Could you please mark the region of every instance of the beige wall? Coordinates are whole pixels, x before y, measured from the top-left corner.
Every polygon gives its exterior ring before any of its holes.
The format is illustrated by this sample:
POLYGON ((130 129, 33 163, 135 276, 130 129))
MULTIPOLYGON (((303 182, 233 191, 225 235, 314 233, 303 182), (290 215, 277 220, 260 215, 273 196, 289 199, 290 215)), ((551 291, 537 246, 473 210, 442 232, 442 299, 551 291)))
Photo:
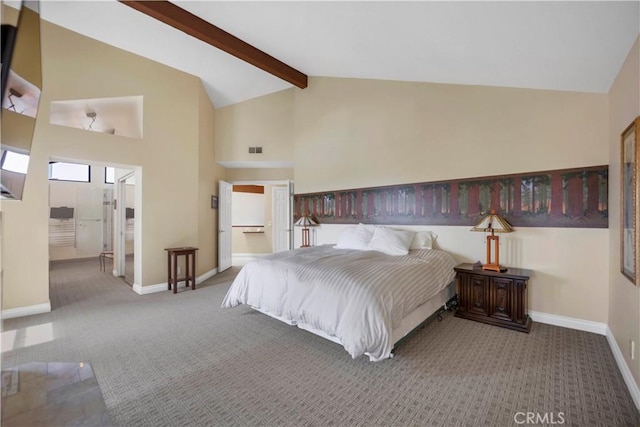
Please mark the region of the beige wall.
POLYGON ((19 10, 14 7, 9 6, 4 2, 0 4, 0 23, 5 24, 16 26, 19 18, 19 10))
POLYGON ((640 39, 637 39, 615 81, 611 88, 609 95, 610 112, 609 117, 609 146, 610 160, 609 183, 610 226, 609 269, 609 315, 608 320, 609 326, 624 357, 635 379, 636 383, 640 385, 640 287, 634 285, 620 273, 620 136, 622 132, 640 113, 640 39), (630 340, 636 341, 636 360, 631 361, 630 354, 630 340))
POLYGON ((311 78, 307 89, 295 92, 294 156, 296 192, 307 192, 502 174, 607 164, 607 95, 506 88, 328 78, 311 78))
POLYGON ((217 160, 222 161, 293 161, 292 119, 293 97, 295 89, 288 89, 269 95, 260 97, 244 102, 221 108, 216 110, 216 124, 215 135, 217 160), (247 149, 251 146, 263 146, 263 154, 249 154, 247 149))
POLYGON ((228 168, 226 177, 229 182, 254 181, 270 181, 293 180, 293 174, 294 176, 293 168, 228 168))
POLYGON ((197 269, 200 275, 212 270, 218 265, 217 256, 218 210, 211 208, 211 196, 218 196, 218 182, 225 179, 226 170, 216 163, 216 155, 214 146, 215 124, 215 116, 214 109, 202 85, 199 85, 199 144, 198 167, 198 236, 197 245, 199 249, 197 254, 197 269))
MULTIPOLYGON (((214 172, 206 172, 201 166, 201 153, 212 150, 213 142, 212 119, 208 119, 211 109, 203 113, 202 84, 198 78, 98 42, 45 22, 42 26, 44 91, 37 123, 23 202, 2 202, 4 235, 3 280, 3 309, 23 307, 49 302, 48 269, 48 190, 47 165, 50 158, 95 161, 126 166, 141 166, 141 175, 136 177, 143 190, 142 206, 137 206, 136 213, 141 215, 142 229, 140 286, 166 282, 166 256, 162 248, 186 245, 200 245, 206 253, 212 254, 214 243, 199 235, 199 225, 214 214, 198 207, 210 202, 211 188, 200 189, 200 179, 206 181, 221 173, 213 161, 202 160, 203 166, 212 168, 214 172), (142 95, 144 99, 144 139, 133 139, 52 125, 48 123, 50 101, 124 96, 142 95)), ((198 274, 217 264, 200 260, 198 274)))
MULTIPOLYGON (((259 100, 260 109, 267 110, 267 102, 270 98, 279 111, 292 111, 295 191, 299 193, 428 181, 609 164, 607 95, 556 91, 313 77, 306 90, 294 90, 291 99, 281 94, 265 96, 259 100), (292 109, 282 108, 284 99, 292 103, 292 109)), ((608 320, 609 232, 602 229, 520 228, 503 242, 503 262, 509 265, 535 270, 529 289, 529 310, 604 323, 608 320)), ((483 260, 485 247, 481 237, 463 227, 437 227, 441 247, 454 253, 460 261, 483 260)), ((230 129, 237 120, 266 130, 265 119, 256 106, 242 103, 228 108, 227 115, 217 117, 217 127, 230 129)), ((313 233, 319 243, 335 243, 340 227, 321 226, 313 233)))

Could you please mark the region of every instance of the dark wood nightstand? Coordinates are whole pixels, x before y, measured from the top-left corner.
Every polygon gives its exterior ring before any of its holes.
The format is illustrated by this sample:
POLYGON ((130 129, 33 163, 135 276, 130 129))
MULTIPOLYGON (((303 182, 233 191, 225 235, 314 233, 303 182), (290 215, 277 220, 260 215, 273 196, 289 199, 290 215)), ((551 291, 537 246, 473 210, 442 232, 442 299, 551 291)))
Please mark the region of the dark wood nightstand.
POLYGON ((531 320, 527 313, 527 283, 533 272, 525 269, 511 268, 504 272, 498 272, 483 270, 478 267, 474 268, 474 264, 460 264, 454 268, 457 274, 457 284, 458 306, 455 316, 529 333, 531 326, 531 320))

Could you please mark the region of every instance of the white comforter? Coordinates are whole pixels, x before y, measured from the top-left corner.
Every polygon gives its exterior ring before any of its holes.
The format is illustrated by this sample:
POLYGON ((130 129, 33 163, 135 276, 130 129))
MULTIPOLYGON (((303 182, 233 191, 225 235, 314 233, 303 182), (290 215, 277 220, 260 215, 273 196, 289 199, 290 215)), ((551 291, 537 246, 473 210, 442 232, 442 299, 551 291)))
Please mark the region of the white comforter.
POLYGON ((437 250, 411 250, 407 256, 389 256, 377 251, 365 251, 334 249, 331 244, 277 253, 250 262, 243 267, 231 286, 221 306, 227 308, 245 304, 288 320, 293 324, 305 324, 338 338, 353 359, 365 353, 374 361, 390 358, 393 343, 392 332, 404 316, 437 294, 453 280, 456 262, 450 254, 437 250))

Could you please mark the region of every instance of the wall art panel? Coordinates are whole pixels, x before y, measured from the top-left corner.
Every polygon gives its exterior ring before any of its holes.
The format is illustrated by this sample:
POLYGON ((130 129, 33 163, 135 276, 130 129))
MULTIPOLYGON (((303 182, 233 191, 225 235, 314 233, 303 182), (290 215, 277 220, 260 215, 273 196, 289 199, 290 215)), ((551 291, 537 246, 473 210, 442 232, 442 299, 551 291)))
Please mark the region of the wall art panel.
POLYGON ((348 224, 352 223, 422 225, 459 225, 472 226, 492 210, 501 214, 515 227, 555 227, 608 228, 608 165, 591 167, 442 181, 312 193, 295 195, 295 215, 297 220, 304 212, 315 216, 321 224, 348 224))

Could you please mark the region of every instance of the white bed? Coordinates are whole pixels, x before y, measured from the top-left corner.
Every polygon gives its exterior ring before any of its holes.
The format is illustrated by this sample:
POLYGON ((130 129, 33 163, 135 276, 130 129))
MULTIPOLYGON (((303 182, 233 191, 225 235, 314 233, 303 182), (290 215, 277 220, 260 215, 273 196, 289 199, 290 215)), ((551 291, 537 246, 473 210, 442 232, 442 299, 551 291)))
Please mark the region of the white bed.
POLYGON ((372 362, 391 357, 394 344, 438 310, 456 292, 453 284, 455 259, 444 251, 429 249, 410 250, 407 255, 393 256, 371 250, 336 249, 331 244, 277 253, 250 262, 244 266, 234 281, 223 301, 222 307, 228 308, 244 304, 287 323, 309 331, 342 345, 353 358, 366 354, 372 362))

